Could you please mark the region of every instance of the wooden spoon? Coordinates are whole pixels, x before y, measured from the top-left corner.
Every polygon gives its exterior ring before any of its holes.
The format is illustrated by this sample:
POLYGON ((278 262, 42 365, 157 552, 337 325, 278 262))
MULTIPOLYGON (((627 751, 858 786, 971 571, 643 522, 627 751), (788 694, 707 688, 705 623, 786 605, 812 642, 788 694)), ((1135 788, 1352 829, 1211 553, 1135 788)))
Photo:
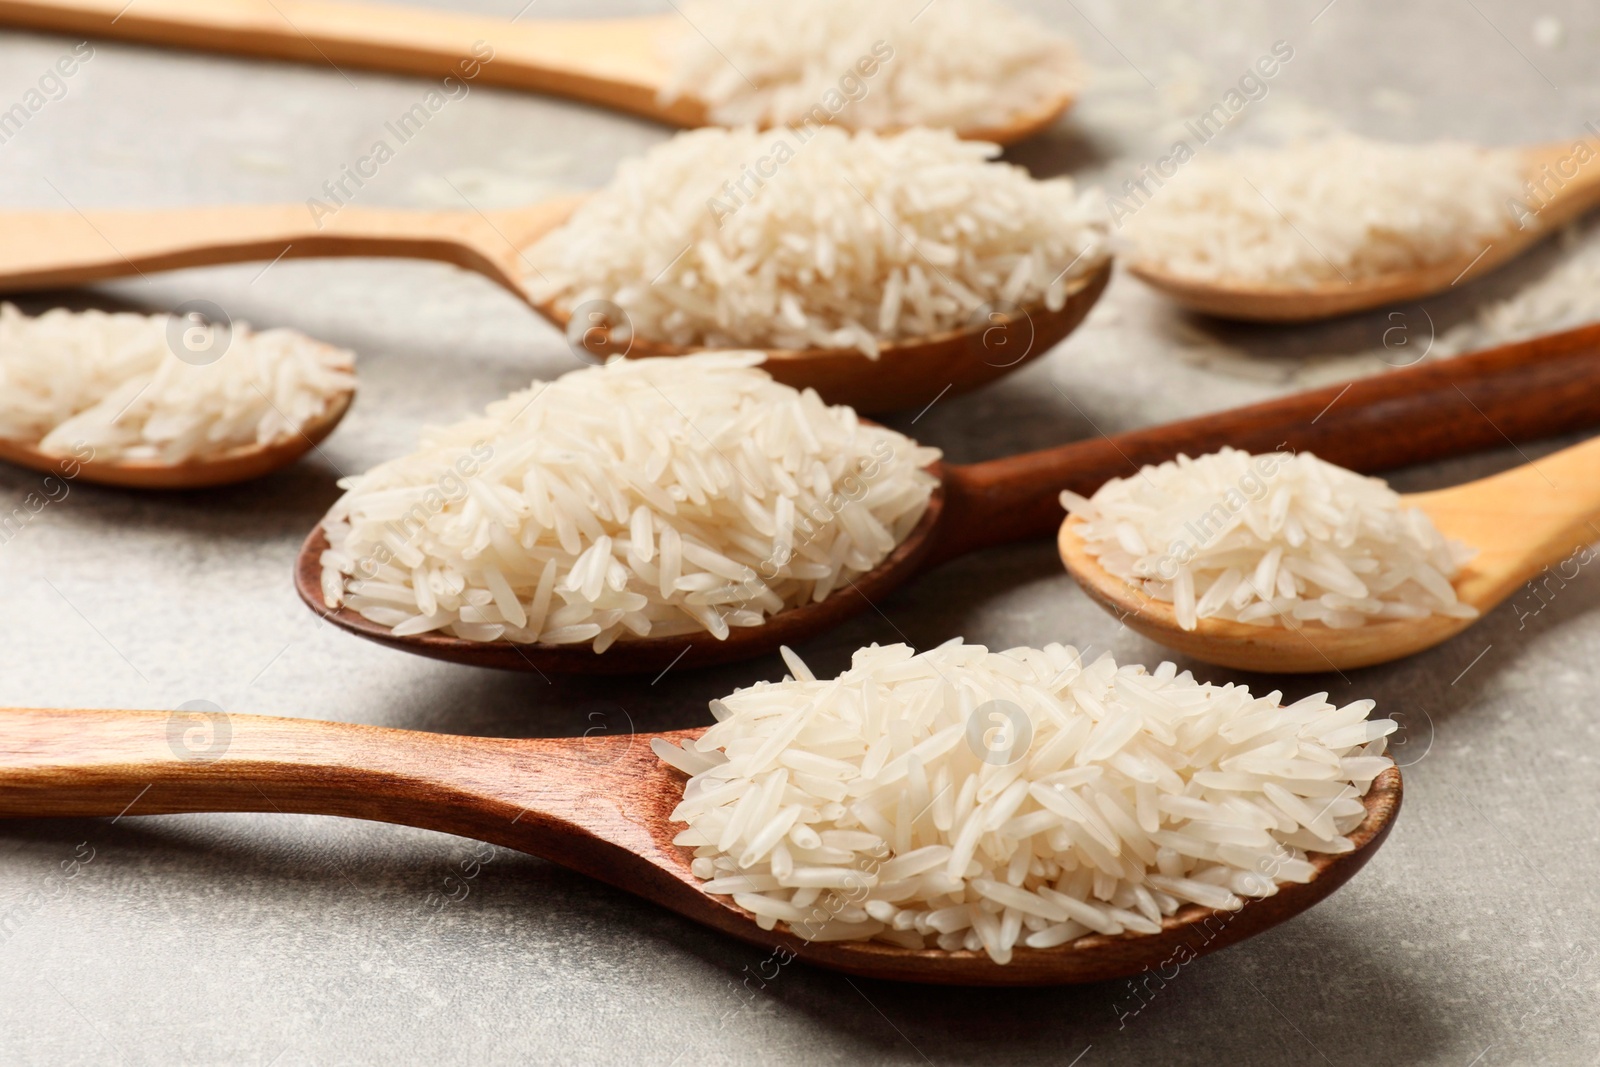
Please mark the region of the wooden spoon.
MULTIPOLYGON (((1196 279, 1172 273, 1148 261, 1131 261, 1128 271, 1189 309, 1227 319, 1267 322, 1308 322, 1418 299, 1446 290, 1469 276, 1477 278, 1510 261, 1600 203, 1600 159, 1592 158, 1580 165, 1573 158, 1582 142, 1534 146, 1524 150, 1529 178, 1553 190, 1541 209, 1521 228, 1508 228, 1481 251, 1429 267, 1313 284, 1276 284, 1253 281, 1196 279), (1546 178, 1547 168, 1556 178, 1546 178)), ((1589 152, 1600 152, 1600 146, 1588 144, 1589 152)))
POLYGON ((1217 950, 1280 923, 1321 900, 1351 877, 1385 840, 1402 802, 1399 770, 1384 770, 1363 800, 1367 817, 1349 836, 1355 849, 1339 855, 1311 854, 1315 877, 1226 913, 1191 904, 1165 920, 1160 934, 1091 935, 1048 950, 1017 949, 1011 963, 999 966, 982 953, 911 950, 877 942, 805 942, 782 928, 764 932, 730 897, 707 895, 689 869, 694 851, 671 843, 684 826, 667 821, 683 794, 684 777, 651 753, 652 737, 677 742, 702 734, 701 728, 664 733, 522 740, 453 736, 339 723, 214 713, 201 723, 195 713, 0 709, 0 817, 92 817, 203 812, 270 812, 333 815, 414 826, 477 839, 534 854, 647 899, 766 951, 781 948, 813 964, 867 977, 950 985, 1046 985, 1107 980, 1217 950))
MULTIPOLYGON (((572 98, 682 127, 711 124, 704 103, 687 97, 664 105, 658 97, 671 71, 661 43, 696 30, 680 15, 565 21, 531 19, 524 23, 414 7, 285 0, 0 0, 0 22, 32 28, 201 49, 406 73, 438 78, 454 74, 460 80, 462 62, 478 58, 476 81, 572 98), (486 44, 492 48, 490 60, 479 50, 486 44)), ((1066 95, 1018 113, 1002 126, 959 129, 964 138, 1009 144, 1048 128, 1074 101, 1066 95)))
POLYGON ((326 412, 300 428, 295 434, 268 445, 251 444, 173 464, 154 460, 87 460, 40 451, 36 444, 0 438, 0 460, 70 480, 129 488, 175 490, 207 488, 253 480, 293 463, 328 436, 347 413, 354 395, 353 389, 338 396, 326 412))
MULTIPOLYGON (((0 212, 0 291, 58 288, 150 271, 279 258, 342 256, 386 256, 441 260, 482 274, 518 296, 551 322, 565 329, 569 310, 534 301, 521 282, 531 269, 521 251, 566 222, 583 197, 571 196, 513 210, 429 212, 345 207, 318 218, 301 205, 239 205, 147 211, 0 212)), ((886 345, 875 360, 854 349, 770 350, 765 365, 776 379, 797 388, 813 387, 827 402, 848 404, 868 413, 922 407, 947 392, 957 395, 990 382, 1043 355, 1081 322, 1105 288, 1112 270, 1109 260, 1095 272, 1077 280, 1060 310, 1027 307, 997 328, 991 320, 963 330, 886 345)), ((635 338, 626 348, 603 329, 582 334, 583 359, 596 363, 617 350, 631 356, 674 355, 696 350, 635 338)))
POLYGON ((556 673, 627 673, 712 665, 773 653, 782 645, 799 645, 874 604, 907 579, 940 563, 985 547, 1052 535, 1061 522, 1058 494, 1064 487, 1088 496, 1105 481, 1185 452, 1198 455, 1230 445, 1253 453, 1291 447, 1362 472, 1377 471, 1571 431, 1600 423, 1600 326, 1592 326, 1444 362, 1424 363, 1387 374, 1151 429, 1077 442, 1059 448, 967 466, 935 466, 941 483, 920 523, 879 566, 817 603, 777 613, 757 627, 737 628, 722 642, 708 633, 657 638, 622 638, 600 655, 587 646, 474 642, 434 633, 400 637, 349 609, 329 610, 322 601, 320 558, 327 545, 320 523, 307 538, 296 563, 295 584, 305 604, 341 628, 392 647, 444 660, 482 666, 556 673))
MULTIPOLYGON (((1498 475, 1445 490, 1405 495, 1404 502, 1425 512, 1445 536, 1478 548, 1480 554, 1455 578, 1458 599, 1485 614, 1542 571, 1600 540, 1600 439, 1595 439, 1498 475)), ((1306 673, 1357 668, 1399 659, 1442 643, 1479 620, 1438 615, 1417 619, 1384 621, 1352 629, 1334 629, 1311 622, 1297 628, 1260 626, 1206 617, 1191 631, 1180 628, 1172 603, 1157 600, 1105 570, 1088 551, 1079 531, 1083 521, 1070 516, 1061 526, 1057 545, 1067 569, 1091 597, 1137 632, 1195 659, 1239 669, 1273 673, 1306 673)))

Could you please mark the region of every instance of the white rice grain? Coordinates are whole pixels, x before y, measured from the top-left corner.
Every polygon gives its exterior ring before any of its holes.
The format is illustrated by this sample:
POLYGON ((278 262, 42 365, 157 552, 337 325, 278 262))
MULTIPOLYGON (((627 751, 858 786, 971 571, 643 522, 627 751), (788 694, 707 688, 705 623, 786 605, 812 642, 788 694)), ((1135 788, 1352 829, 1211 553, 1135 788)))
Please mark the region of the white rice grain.
POLYGON ((1449 142, 1410 145, 1376 142, 1342 134, 1279 148, 1255 148, 1226 153, 1202 153, 1144 202, 1113 202, 1111 212, 1133 250, 1134 262, 1188 279, 1279 286, 1345 284, 1360 278, 1471 259, 1518 224, 1506 205, 1523 198, 1527 166, 1518 152, 1449 142))
POLYGON ((722 125, 756 124, 766 126, 832 122, 853 129, 896 129, 919 126, 971 129, 994 128, 1076 93, 1083 72, 1070 41, 994 0, 880 0, 867 6, 853 0, 806 0, 776 5, 762 0, 692 0, 683 5, 684 31, 665 42, 674 64, 662 98, 691 97, 708 104, 711 118, 722 125))
POLYGON ((228 328, 196 324, 173 316, 55 309, 31 318, 10 304, 0 304, 0 438, 34 445, 45 453, 106 462, 149 461, 178 464, 253 446, 268 446, 291 439, 329 414, 355 387, 353 355, 286 328, 257 332, 241 321, 228 328), (177 348, 189 346, 180 360, 177 348))
POLYGON ((1460 602, 1451 581, 1475 553, 1470 547, 1445 539, 1424 512, 1410 507, 1381 479, 1364 477, 1305 453, 1250 454, 1228 447, 1217 453, 1143 467, 1137 476, 1109 481, 1090 499, 1063 493, 1061 503, 1082 521, 1076 528, 1088 552, 1108 571, 1157 600, 1171 602, 1181 628, 1194 631, 1200 619, 1217 618, 1268 626, 1359 627, 1367 622, 1435 613, 1475 618, 1476 610, 1460 602), (1129 551, 1131 526, 1144 552, 1129 551))
POLYGON ((756 626, 773 613, 812 601, 879 563, 921 518, 937 480, 922 469, 940 455, 891 430, 861 423, 852 412, 770 380, 757 353, 726 353, 626 361, 582 369, 490 405, 485 415, 426 432, 421 450, 339 483, 346 491, 323 524, 331 547, 322 558, 324 598, 331 608, 342 604, 403 634, 440 631, 470 640, 593 644, 597 652, 619 639, 708 631, 723 640, 734 626, 756 626), (780 537, 770 516, 780 511, 789 523, 780 537))
POLYGON ((1036 181, 1022 167, 993 161, 997 146, 959 140, 947 131, 916 129, 892 136, 829 129, 704 129, 683 133, 622 165, 610 185, 581 204, 569 221, 528 249, 526 285, 535 297, 568 312, 595 299, 613 302, 627 313, 634 335, 688 347, 795 349, 813 347, 857 348, 871 357, 887 342, 966 328, 985 305, 1062 306, 1070 292, 1109 257, 1103 205, 1064 178, 1036 181))
POLYGON ((817 679, 790 650, 783 651, 792 675, 779 683, 760 683, 712 703, 717 724, 685 748, 654 744, 660 758, 689 777, 672 820, 687 824, 676 843, 695 848, 694 873, 758 917, 810 940, 878 938, 904 947, 982 950, 1004 964, 1018 947, 1049 948, 1088 934, 1150 933, 1185 903, 1230 910, 1275 891, 1277 881, 1308 881, 1315 873, 1307 851, 1345 851, 1366 810, 1358 799, 1390 761, 1380 754, 1393 722, 1369 719, 1371 700, 1334 709, 1320 693, 1283 708, 1276 693, 1257 699, 1244 687, 1203 685, 1168 662, 1153 673, 1103 657, 1084 667, 1077 649, 1057 645, 1001 652, 953 641, 918 656, 905 645, 861 649, 840 677, 817 679), (1003 701, 1028 724, 1032 744, 1001 764, 968 726, 993 701, 1003 701))

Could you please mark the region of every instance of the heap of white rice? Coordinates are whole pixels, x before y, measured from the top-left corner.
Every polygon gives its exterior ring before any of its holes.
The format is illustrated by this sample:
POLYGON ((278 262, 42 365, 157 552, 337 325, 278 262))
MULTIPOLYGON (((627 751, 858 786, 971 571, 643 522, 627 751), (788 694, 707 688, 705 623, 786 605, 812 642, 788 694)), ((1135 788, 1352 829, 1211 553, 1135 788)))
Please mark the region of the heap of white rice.
POLYGON ((1143 467, 1137 476, 1109 481, 1089 499, 1063 491, 1061 504, 1083 521, 1076 530, 1102 567, 1156 599, 1172 603, 1179 625, 1190 631, 1204 618, 1226 619, 1266 626, 1318 624, 1332 628, 1356 628, 1369 621, 1420 618, 1435 614, 1474 618, 1477 610, 1459 601, 1451 582, 1475 552, 1461 543, 1447 540, 1422 510, 1410 507, 1381 479, 1362 476, 1306 453, 1251 454, 1225 447, 1221 452, 1143 467))
POLYGON ((728 894, 769 930, 779 921, 804 940, 880 939, 910 948, 983 951, 1005 964, 1017 945, 1047 949, 1090 933, 1153 932, 1185 902, 1227 910, 1276 892, 1276 882, 1308 882, 1315 872, 1305 854, 1349 852, 1371 780, 1393 763, 1382 755, 1393 721, 1369 719, 1370 699, 1335 709, 1321 692, 1281 708, 1279 692, 1255 699, 1243 686, 1200 684, 1171 664, 1119 667, 1108 654, 1085 666, 1077 649, 1059 645, 994 652, 955 640, 917 656, 905 645, 862 649, 839 678, 819 681, 785 649, 793 678, 743 689, 710 705, 718 722, 681 750, 659 739, 651 744, 661 759, 691 776, 672 819, 689 825, 674 841, 696 849, 692 869, 708 893, 728 894))
POLYGON ((991 0, 882 0, 868 5, 855 0, 815 0, 777 5, 760 0, 696 0, 681 7, 687 26, 668 42, 674 64, 662 99, 693 98, 708 104, 711 120, 726 125, 755 124, 765 126, 835 123, 854 129, 898 129, 913 126, 992 130, 1020 116, 1030 116, 1078 92, 1083 77, 1072 43, 1029 18, 991 0))
POLYGON ((524 281, 535 298, 568 311, 591 300, 610 300, 627 311, 635 336, 682 346, 779 348, 840 347, 876 355, 880 343, 969 327, 986 303, 1060 308, 1078 279, 1098 268, 1108 256, 1103 206, 1064 178, 1036 182, 1021 167, 991 162, 996 146, 959 140, 948 131, 916 130, 890 137, 825 128, 769 131, 706 129, 684 133, 621 166, 612 184, 585 202, 567 223, 526 251, 533 271, 524 281))
POLYGON ((352 354, 284 328, 258 332, 235 322, 228 337, 215 328, 168 316, 55 309, 31 318, 9 304, 0 304, 0 438, 31 444, 50 454, 82 454, 81 446, 90 447, 97 462, 150 461, 172 464, 209 457, 242 447, 273 444, 298 435, 304 427, 328 414, 355 386, 352 354), (199 366, 176 356, 173 339, 202 351, 226 348, 214 361, 199 366))
POLYGON ((483 416, 425 432, 421 450, 339 483, 346 491, 324 523, 330 547, 322 556, 324 597, 330 608, 343 604, 400 635, 439 631, 474 641, 592 643, 597 653, 627 634, 655 638, 704 630, 725 639, 731 627, 760 625, 767 615, 823 598, 881 562, 921 518, 937 480, 923 469, 940 454, 886 428, 860 423, 851 408, 825 406, 813 390, 798 392, 757 369, 761 354, 740 352, 613 362, 573 372, 491 404, 483 416))
POLYGON ((1337 283, 1457 261, 1464 265, 1516 225, 1505 204, 1521 196, 1526 166, 1518 153, 1450 142, 1411 145, 1380 143, 1342 134, 1281 148, 1198 155, 1123 218, 1112 205, 1138 264, 1192 280, 1260 283, 1277 287, 1337 283))

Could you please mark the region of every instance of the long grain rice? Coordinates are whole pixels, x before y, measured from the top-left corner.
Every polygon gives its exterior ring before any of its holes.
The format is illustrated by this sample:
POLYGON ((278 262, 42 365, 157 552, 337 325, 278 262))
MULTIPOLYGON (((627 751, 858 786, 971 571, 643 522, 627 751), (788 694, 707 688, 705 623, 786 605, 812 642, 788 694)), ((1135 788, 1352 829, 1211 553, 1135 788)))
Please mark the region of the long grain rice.
POLYGON ((484 415, 426 431, 419 451, 340 482, 346 492, 323 523, 330 547, 322 556, 324 599, 330 607, 344 605, 402 635, 436 631, 475 641, 591 643, 598 653, 617 640, 708 631, 720 639, 790 607, 824 599, 882 561, 922 517, 937 479, 923 469, 940 454, 886 428, 861 423, 849 407, 827 407, 811 389, 800 393, 758 370, 761 353, 736 352, 613 362, 577 370, 489 405, 484 415))
POLYGON ((1000 127, 1020 115, 1031 115, 1078 90, 1083 72, 1070 42, 1028 17, 992 0, 883 0, 867 5, 854 0, 811 0, 777 5, 759 0, 696 0, 683 4, 684 30, 668 42, 673 65, 663 100, 687 96, 708 104, 711 119, 725 125, 787 125, 833 121, 848 128, 889 130, 915 126, 979 129, 1000 127))
POLYGON ((807 940, 878 939, 906 947, 978 950, 1005 964, 1019 947, 1046 949, 1091 933, 1154 932, 1185 903, 1230 911, 1315 874, 1307 852, 1346 852, 1365 811, 1359 800, 1390 761, 1382 755, 1394 722, 1369 719, 1370 699, 1334 708, 1320 692, 1283 707, 1277 691, 1258 698, 1242 686, 1202 684, 1165 662, 1152 673, 1103 655, 1089 664, 1069 645, 994 651, 954 640, 918 656, 906 645, 863 648, 838 678, 818 679, 786 648, 791 677, 746 688, 710 704, 718 721, 699 739, 679 747, 657 739, 655 753, 689 777, 673 819, 688 825, 674 840, 695 850, 691 868, 707 892, 729 895, 767 930, 779 925, 807 940))
POLYGON ((987 309, 1038 306, 1058 310, 1082 278, 1100 267, 1108 257, 1103 205, 1064 178, 1036 181, 1018 166, 994 162, 997 146, 961 141, 948 131, 914 130, 890 137, 827 128, 806 130, 705 129, 684 133, 621 166, 611 184, 582 204, 569 221, 527 250, 529 292, 568 313, 592 301, 610 301, 626 311, 634 336, 681 346, 789 348, 856 348, 873 357, 883 342, 970 328, 987 309))
POLYGON ((1478 611, 1459 601, 1452 582, 1475 551, 1444 537, 1423 511, 1410 507, 1381 479, 1362 476, 1304 453, 1251 454, 1226 447, 1218 453, 1143 467, 1137 476, 1109 481, 1089 499, 1063 491, 1061 504, 1083 521, 1077 528, 1088 552, 1108 571, 1155 599, 1172 603, 1180 626, 1192 631, 1203 618, 1225 619, 1265 626, 1353 628, 1372 622, 1441 614, 1472 618, 1478 611))
POLYGON ((1189 279, 1285 286, 1337 283, 1472 258, 1517 225, 1506 204, 1521 196, 1526 167, 1519 153, 1451 142, 1410 145, 1377 142, 1343 134, 1280 148, 1201 154, 1148 195, 1112 208, 1136 263, 1189 279))
POLYGON ((33 444, 46 453, 84 457, 86 447, 98 462, 153 461, 175 464, 248 446, 273 444, 299 435, 303 428, 327 415, 355 386, 352 354, 284 328, 256 332, 240 321, 228 331, 168 316, 55 309, 33 318, 9 304, 0 304, 0 437, 33 444), (178 358, 173 339, 189 335, 202 351, 199 362, 178 358))

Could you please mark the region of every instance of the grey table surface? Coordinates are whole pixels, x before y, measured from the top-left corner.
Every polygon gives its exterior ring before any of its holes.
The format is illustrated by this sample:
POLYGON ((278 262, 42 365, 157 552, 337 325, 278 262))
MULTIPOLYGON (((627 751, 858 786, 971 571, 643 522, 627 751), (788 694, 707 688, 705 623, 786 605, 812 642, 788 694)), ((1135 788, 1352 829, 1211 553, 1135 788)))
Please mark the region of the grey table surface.
MULTIPOLYGON (((306 816, 223 815, 0 823, 0 1061, 7 1064, 618 1063, 1419 1063, 1439 1065, 1597 1062, 1597 835, 1600 576, 1589 569, 1548 600, 1502 608, 1457 640, 1404 663, 1337 676, 1272 680, 1201 667, 1201 677, 1377 701, 1403 719, 1408 801, 1390 843, 1346 889, 1301 918, 1191 966, 1138 1001, 1124 984, 1023 991, 950 990, 874 983, 792 964, 763 986, 749 978, 766 955, 541 860, 499 849, 475 867, 476 843, 424 831, 306 816)), ((441 264, 300 260, 163 274, 23 301, 163 310, 202 298, 258 325, 290 325, 357 351, 362 393, 345 424, 312 459, 251 485, 190 495, 141 495, 76 484, 0 547, 0 705, 159 708, 206 699, 233 713, 274 713, 481 735, 528 736, 669 728, 706 722, 708 698, 781 671, 776 659, 661 680, 552 681, 435 663, 386 650, 320 624, 295 598, 288 575, 299 540, 337 495, 336 479, 409 448, 421 427, 573 366, 561 336, 488 282, 441 264)), ((1580 0, 1532 8, 1506 0, 1294 0, 1288 3, 1038 0, 1028 6, 1078 39, 1094 77, 1078 108, 1046 134, 1007 153, 1036 173, 1116 184, 1170 146, 1176 122, 1216 101, 1277 39, 1295 55, 1227 137, 1244 141, 1333 126, 1399 139, 1449 135, 1498 145, 1568 137, 1600 114, 1600 11, 1580 0)), ((64 92, 0 147, 0 205, 44 209, 307 200, 428 90, 423 79, 99 43, 64 92)), ((1296 330, 1226 328, 1181 318, 1123 276, 1085 327, 1043 360, 979 394, 944 398, 907 430, 959 460, 999 456, 1231 406, 1410 358, 1427 338, 1550 265, 1547 253, 1421 307, 1296 330)), ((481 87, 445 109, 359 192, 360 204, 490 207, 604 181, 617 163, 670 135, 656 125, 565 102, 481 87)), ((819 670, 837 670, 858 644, 905 639, 921 647, 958 635, 998 647, 1063 639, 1153 664, 1163 651, 1101 615, 1039 542, 946 565, 804 652, 819 670)), ((75 41, 64 36, 0 31, 0 106, 18 100, 75 41)), ((1450 484, 1522 461, 1512 450, 1397 474, 1405 489, 1450 484)), ((39 488, 38 475, 0 468, 0 512, 39 488)), ((541 0, 523 18, 594 13, 576 0, 541 0)), ((460 5, 509 18, 524 0, 466 0, 460 5)))

